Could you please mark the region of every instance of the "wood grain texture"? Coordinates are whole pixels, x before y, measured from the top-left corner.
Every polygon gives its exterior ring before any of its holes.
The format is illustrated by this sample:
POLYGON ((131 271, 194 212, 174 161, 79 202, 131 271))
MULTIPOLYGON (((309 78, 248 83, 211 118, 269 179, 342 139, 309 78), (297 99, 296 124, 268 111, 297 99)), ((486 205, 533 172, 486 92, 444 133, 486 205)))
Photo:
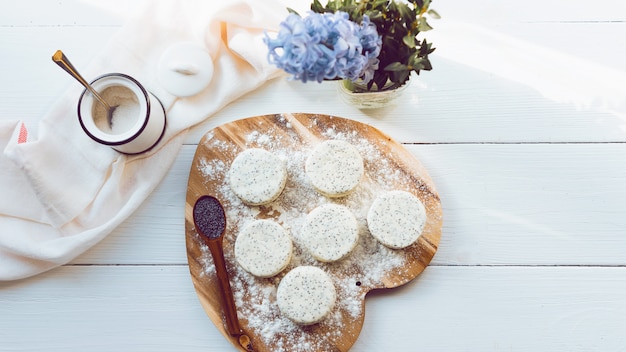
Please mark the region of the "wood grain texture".
MULTIPOLYGON (((233 212, 237 206, 230 197, 226 174, 233 159, 243 150, 254 147, 263 147, 263 141, 269 138, 272 142, 271 152, 287 150, 293 153, 300 151, 307 153, 322 140, 330 139, 334 136, 351 136, 357 140, 367 141, 368 145, 376 148, 379 159, 368 160, 365 156, 365 176, 355 193, 367 193, 378 186, 386 190, 401 189, 412 193, 422 201, 427 211, 427 221, 421 236, 414 244, 402 250, 393 251, 401 260, 377 274, 374 278, 367 280, 369 267, 373 268, 388 249, 378 244, 370 256, 323 266, 324 270, 334 279, 335 284, 348 282, 356 287, 337 287, 339 299, 333 315, 338 314, 342 317, 336 322, 330 323, 328 319, 311 327, 296 329, 306 339, 322 350, 347 351, 357 339, 364 320, 364 309, 352 314, 341 300, 359 300, 362 308, 366 294, 373 289, 392 288, 405 284, 420 274, 433 258, 440 240, 442 223, 441 204, 432 180, 418 160, 398 143, 375 128, 352 120, 326 115, 292 114, 259 116, 231 122, 209 131, 199 144, 190 171, 185 212, 186 239, 191 276, 205 311, 221 332, 237 346, 236 340, 225 332, 217 282, 213 267, 212 260, 207 260, 206 247, 193 225, 192 209, 197 199, 204 195, 213 195, 221 201, 226 211, 229 235, 224 239, 224 252, 233 280, 249 275, 238 268, 233 255, 233 243, 241 223, 241 212, 233 212), (382 172, 400 176, 384 183, 380 177, 382 172), (250 135, 263 136, 257 141, 250 140, 250 135), (343 330, 341 334, 332 334, 339 327, 343 330), (206 172, 207 165, 212 168, 210 173, 206 172), (380 165, 390 165, 382 170, 380 165), (215 165, 223 165, 218 170, 215 165)), ((252 338, 252 344, 257 351, 294 350, 301 347, 302 340, 286 336, 284 331, 278 331, 271 337, 261 336, 257 328, 248 323, 258 318, 239 313, 243 331, 252 338)), ((272 290, 276 287, 276 280, 258 280, 241 279, 245 284, 239 285, 244 301, 254 302, 259 299, 255 294, 261 288, 272 290)), ((256 218, 272 218, 288 229, 296 224, 286 224, 270 207, 256 207, 259 212, 256 218)), ((316 203, 306 204, 303 209, 286 199, 282 204, 291 204, 304 215, 312 210, 316 203)), ((290 267, 302 265, 304 253, 296 251, 290 267)), ((295 180, 290 180, 293 187, 306 187, 296 184, 295 180)), ((372 202, 370 197, 356 202, 372 202)), ((346 206, 349 200, 338 200, 346 206)))
MULTIPOLYGON (((416 279, 398 289, 373 291, 366 300, 367 316, 359 338, 350 352, 388 351, 391 345, 394 351, 416 351, 416 343, 424 351, 451 351, 520 352, 623 351, 626 347, 623 331, 626 312, 626 268, 580 267, 484 267, 430 266, 416 279)), ((238 350, 219 334, 200 306, 186 266, 66 266, 35 278, 0 284, 0 351, 41 352, 89 351, 94 352, 128 351, 139 352, 233 352, 238 350)))

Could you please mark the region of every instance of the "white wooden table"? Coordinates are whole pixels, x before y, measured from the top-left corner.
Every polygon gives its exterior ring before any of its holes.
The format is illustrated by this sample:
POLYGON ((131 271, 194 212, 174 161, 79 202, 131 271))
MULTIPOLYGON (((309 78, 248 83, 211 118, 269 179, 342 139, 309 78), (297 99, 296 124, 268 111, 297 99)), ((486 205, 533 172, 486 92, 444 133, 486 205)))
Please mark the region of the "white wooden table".
MULTIPOLYGON (((626 114, 610 114, 592 105, 580 107, 570 101, 559 101, 528 84, 465 64, 444 55, 448 49, 440 46, 433 58, 434 71, 424 73, 410 86, 400 106, 384 111, 361 111, 338 100, 334 84, 304 84, 277 79, 228 106, 192 132, 167 177, 140 209, 101 243, 68 265, 29 279, 0 283, 0 351, 227 351, 235 349, 219 334, 200 306, 190 279, 185 249, 184 207, 188 173, 195 148, 203 133, 222 123, 245 117, 280 112, 313 112, 342 116, 371 124, 404 143, 429 171, 442 198, 444 222, 441 244, 433 262, 419 278, 400 288, 368 295, 365 324, 353 351, 626 351, 626 114)), ((106 41, 125 21, 118 14, 102 10, 95 1, 0 1, 0 118, 24 120, 35 135, 38 121, 70 84, 77 84, 49 60, 55 49, 63 49, 77 66, 86 65, 96 53, 99 41, 106 41)), ((569 58, 625 74, 626 66, 626 5, 618 1, 546 1, 537 3, 484 0, 471 1, 451 0, 433 2, 444 19, 431 23, 442 28, 450 19, 467 21, 506 38, 520 40, 569 58)), ((130 6, 119 0, 118 12, 130 6)))

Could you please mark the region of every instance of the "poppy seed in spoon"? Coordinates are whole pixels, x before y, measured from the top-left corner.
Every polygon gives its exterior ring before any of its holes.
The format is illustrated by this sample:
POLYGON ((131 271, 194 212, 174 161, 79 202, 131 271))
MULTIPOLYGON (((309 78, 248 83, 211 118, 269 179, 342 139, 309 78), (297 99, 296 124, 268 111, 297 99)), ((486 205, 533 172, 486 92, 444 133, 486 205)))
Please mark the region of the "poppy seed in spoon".
POLYGON ((215 198, 211 196, 201 196, 196 202, 193 209, 193 217, 196 228, 200 231, 200 234, 212 239, 220 238, 226 228, 226 220, 224 210, 220 202, 215 198))

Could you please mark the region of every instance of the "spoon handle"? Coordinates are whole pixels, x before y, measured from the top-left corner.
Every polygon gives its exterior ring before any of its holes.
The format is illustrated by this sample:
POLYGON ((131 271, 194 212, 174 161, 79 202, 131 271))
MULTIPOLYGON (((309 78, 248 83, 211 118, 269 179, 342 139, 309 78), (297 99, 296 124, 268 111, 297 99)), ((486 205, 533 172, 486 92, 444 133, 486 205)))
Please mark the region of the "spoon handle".
POLYGON ((218 239, 215 239, 206 241, 211 253, 214 262, 219 284, 220 285, 227 328, 229 332, 233 337, 241 334, 241 329, 238 318, 233 296, 225 263, 221 238, 218 239))
POLYGON ((91 86, 80 74, 74 67, 61 50, 57 50, 52 57, 52 60, 64 70, 77 80, 82 85, 92 93, 105 108, 109 111, 112 110, 110 106, 91 86))

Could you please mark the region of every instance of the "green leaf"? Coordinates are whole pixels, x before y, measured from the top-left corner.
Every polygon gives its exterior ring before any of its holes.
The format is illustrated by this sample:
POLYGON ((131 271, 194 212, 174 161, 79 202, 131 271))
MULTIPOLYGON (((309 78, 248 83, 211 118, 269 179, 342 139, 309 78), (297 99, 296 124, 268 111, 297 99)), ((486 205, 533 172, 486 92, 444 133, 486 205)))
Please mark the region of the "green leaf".
POLYGON ((424 59, 421 57, 419 57, 418 53, 413 54, 408 61, 408 66, 412 67, 414 69, 421 66, 424 59))
POLYGON ((393 62, 385 67, 384 70, 387 71, 397 72, 401 71, 405 71, 409 70, 409 67, 406 65, 399 62, 393 62))
POLYGON ((410 48, 414 48, 416 47, 415 36, 411 35, 412 34, 407 34, 407 35, 403 37, 403 43, 410 48))
POLYGON ((433 52, 435 49, 436 48, 432 48, 432 43, 427 43, 425 38, 420 45, 420 51, 419 49, 420 56, 425 57, 429 54, 433 52))
POLYGON ((311 5, 311 10, 316 13, 323 13, 325 9, 324 8, 321 4, 319 0, 314 0, 312 4, 311 5))
POLYGON ((429 9, 427 13, 434 19, 441 19, 441 15, 440 17, 439 13, 432 9, 429 9))
POLYGON ((394 83, 398 83, 401 84, 405 82, 409 79, 411 71, 405 70, 407 71, 400 71, 392 72, 392 74, 391 78, 394 83))
POLYGON ((389 7, 389 12, 397 12, 397 2, 396 4, 395 0, 392 0, 389 4, 388 9, 389 7))
POLYGON ((287 11, 290 13, 300 16, 300 14, 296 11, 291 8, 287 7, 287 11))
POLYGON ((428 31, 433 29, 427 22, 426 18, 425 17, 421 17, 419 18, 418 19, 418 25, 417 27, 419 31, 423 32, 428 31))
POLYGON ((429 59, 426 58, 422 63, 423 63, 423 68, 421 69, 428 71, 432 70, 432 66, 429 59))
POLYGON ((386 72, 376 71, 373 81, 374 81, 378 89, 382 89, 388 80, 388 76, 386 72))
POLYGON ((414 20, 416 16, 414 12, 404 3, 398 3, 397 5, 398 11, 405 23, 410 23, 414 20))
MULTIPOLYGON (((371 22, 376 23, 384 19, 382 12, 375 10, 376 11, 371 11, 366 13, 369 17, 371 22)), ((378 28, 378 25, 377 26, 378 28)))
POLYGON ((385 7, 387 6, 388 0, 375 0, 372 6, 374 8, 379 8, 384 6, 385 7))

